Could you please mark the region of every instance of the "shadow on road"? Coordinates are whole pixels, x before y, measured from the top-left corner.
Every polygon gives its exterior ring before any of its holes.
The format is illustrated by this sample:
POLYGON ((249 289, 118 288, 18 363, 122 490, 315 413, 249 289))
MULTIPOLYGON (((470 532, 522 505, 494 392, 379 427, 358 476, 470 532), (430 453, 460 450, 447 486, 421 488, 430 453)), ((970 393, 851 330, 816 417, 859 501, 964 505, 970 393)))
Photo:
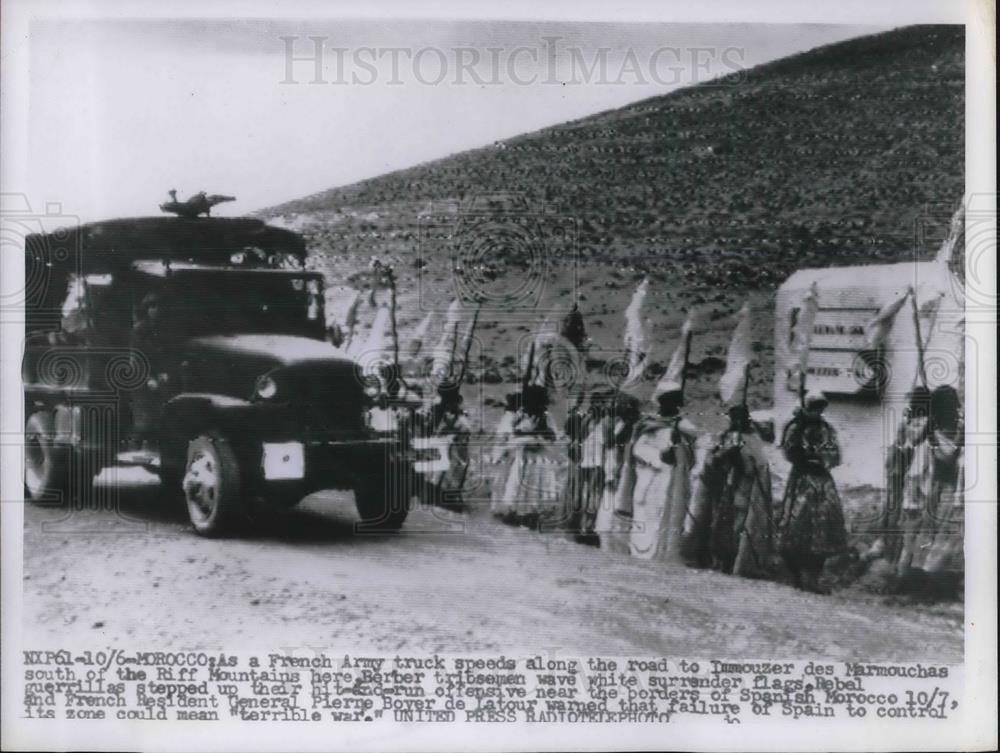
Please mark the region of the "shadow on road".
MULTIPOLYGON (((116 468, 103 470, 91 488, 84 493, 71 494, 68 499, 42 503, 31 503, 25 518, 25 529, 50 534, 108 533, 122 535, 156 533, 197 537, 190 524, 182 495, 169 493, 163 489, 158 477, 138 468, 116 468)), ((362 540, 373 542, 387 541, 406 534, 380 534, 358 530, 359 522, 351 493, 323 492, 306 498, 298 507, 286 510, 262 508, 259 504, 248 504, 250 511, 248 523, 227 538, 261 542, 326 543, 362 540)))
POLYGON ((364 534, 356 530, 359 521, 356 515, 352 515, 354 504, 324 497, 309 497, 293 509, 257 512, 242 537, 249 540, 306 543, 327 543, 357 539, 363 536, 368 539, 383 540, 394 536, 364 534))

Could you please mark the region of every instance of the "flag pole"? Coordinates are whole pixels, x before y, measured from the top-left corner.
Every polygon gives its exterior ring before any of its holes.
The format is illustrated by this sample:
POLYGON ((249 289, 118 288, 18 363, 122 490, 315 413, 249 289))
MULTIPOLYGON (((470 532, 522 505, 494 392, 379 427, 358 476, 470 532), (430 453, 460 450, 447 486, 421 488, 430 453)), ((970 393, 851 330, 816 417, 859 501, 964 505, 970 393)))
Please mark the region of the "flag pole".
POLYGON ((687 378, 687 369, 689 358, 693 332, 689 330, 686 334, 684 343, 683 362, 681 370, 681 394, 682 400, 684 394, 687 378))
POLYGON ((924 359, 924 348, 918 309, 915 292, 910 298, 912 307, 918 358, 918 374, 923 387, 927 388, 927 380, 924 359))
POLYGON ((349 351, 354 342, 357 325, 357 313, 362 296, 361 291, 356 291, 355 296, 349 307, 345 315, 344 325, 346 330, 345 341, 342 345, 345 352, 349 351))
POLYGON ((804 298, 794 327, 801 328, 800 346, 803 350, 799 355, 799 369, 800 373, 799 386, 799 394, 800 410, 804 411, 806 402, 808 362, 812 337, 814 330, 815 317, 818 309, 818 287, 815 279, 809 287, 809 291, 804 298), (807 320, 803 323, 802 316, 807 316, 807 320))
POLYGON ((390 323, 393 348, 393 361, 394 365, 399 366, 399 343, 397 321, 397 303, 395 275, 392 269, 388 268, 385 275, 390 291, 390 323))
POLYGON ((452 376, 452 372, 458 341, 459 326, 460 322, 456 320, 453 325, 453 335, 450 354, 449 355, 449 362, 447 368, 447 373, 449 377, 452 376))
MULTIPOLYGON (((800 410, 805 411, 806 381, 807 369, 809 350, 810 339, 805 342, 805 358, 800 358, 798 392, 800 410)), ((810 322, 810 327, 813 325, 810 322)))
POLYGON ((463 382, 466 373, 474 334, 477 324, 482 304, 478 303, 474 312, 463 354, 463 359, 460 373, 459 384, 463 382))
POLYGON ((535 343, 533 339, 530 346, 527 365, 524 373, 522 376, 522 400, 525 391, 530 384, 531 377, 531 373, 534 367, 535 347, 535 343))

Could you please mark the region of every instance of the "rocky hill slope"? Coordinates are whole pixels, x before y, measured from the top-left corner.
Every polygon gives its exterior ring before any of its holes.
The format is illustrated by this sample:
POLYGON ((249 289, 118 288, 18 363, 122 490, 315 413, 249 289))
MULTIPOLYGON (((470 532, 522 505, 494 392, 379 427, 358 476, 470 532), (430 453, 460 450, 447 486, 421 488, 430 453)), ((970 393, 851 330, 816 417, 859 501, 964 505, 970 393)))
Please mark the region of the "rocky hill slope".
POLYGON ((771 292, 794 268, 902 260, 934 252, 915 232, 923 217, 945 226, 964 188, 964 30, 958 26, 906 28, 823 47, 720 79, 499 143, 296 200, 259 213, 304 231, 320 266, 340 281, 366 266, 371 254, 395 261, 401 282, 401 330, 413 325, 428 306, 443 308, 454 297, 456 272, 495 301, 533 281, 545 283, 531 305, 502 306, 481 331, 485 369, 508 364, 534 321, 564 311, 577 299, 597 347, 612 350, 620 346, 624 311, 636 282, 648 273, 652 281, 645 314, 657 343, 653 357, 664 361, 676 343, 679 324, 691 306, 705 311, 709 331, 696 337, 693 361, 708 364, 690 392, 696 407, 713 414, 714 357, 722 354, 735 311, 750 298, 762 367, 754 373, 754 399, 760 406, 770 401, 771 292))

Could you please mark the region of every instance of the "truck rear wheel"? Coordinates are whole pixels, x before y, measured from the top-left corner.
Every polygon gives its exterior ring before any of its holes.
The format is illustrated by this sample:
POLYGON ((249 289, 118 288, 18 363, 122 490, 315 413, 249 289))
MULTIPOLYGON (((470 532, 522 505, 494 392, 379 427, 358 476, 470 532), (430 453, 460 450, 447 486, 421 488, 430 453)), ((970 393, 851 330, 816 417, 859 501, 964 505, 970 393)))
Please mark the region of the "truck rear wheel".
POLYGON ((40 411, 31 415, 26 422, 24 433, 24 484, 26 498, 37 503, 63 501, 70 489, 70 447, 55 443, 55 429, 53 415, 47 411, 40 411))
POLYGON ((189 443, 185 471, 182 484, 190 521, 198 534, 208 537, 217 537, 232 531, 245 518, 241 494, 241 471, 237 455, 230 441, 218 433, 213 432, 199 436, 189 443))
POLYGON ((397 470, 390 470, 387 474, 385 468, 380 468, 378 473, 374 472, 365 475, 356 482, 354 489, 357 511, 362 520, 359 530, 370 532, 391 532, 398 531, 404 523, 409 512, 410 486, 397 470))

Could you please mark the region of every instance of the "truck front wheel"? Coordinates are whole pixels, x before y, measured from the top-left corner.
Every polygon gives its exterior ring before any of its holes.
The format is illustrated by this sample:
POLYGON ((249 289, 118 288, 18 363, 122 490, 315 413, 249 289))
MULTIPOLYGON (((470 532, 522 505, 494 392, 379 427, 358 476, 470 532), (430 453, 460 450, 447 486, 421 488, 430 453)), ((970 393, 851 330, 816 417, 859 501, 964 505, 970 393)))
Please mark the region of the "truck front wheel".
POLYGON ((212 432, 197 437, 189 443, 185 471, 182 484, 190 520, 198 534, 208 537, 217 537, 232 531, 245 516, 241 496, 241 471, 237 455, 230 441, 218 433, 212 432))

